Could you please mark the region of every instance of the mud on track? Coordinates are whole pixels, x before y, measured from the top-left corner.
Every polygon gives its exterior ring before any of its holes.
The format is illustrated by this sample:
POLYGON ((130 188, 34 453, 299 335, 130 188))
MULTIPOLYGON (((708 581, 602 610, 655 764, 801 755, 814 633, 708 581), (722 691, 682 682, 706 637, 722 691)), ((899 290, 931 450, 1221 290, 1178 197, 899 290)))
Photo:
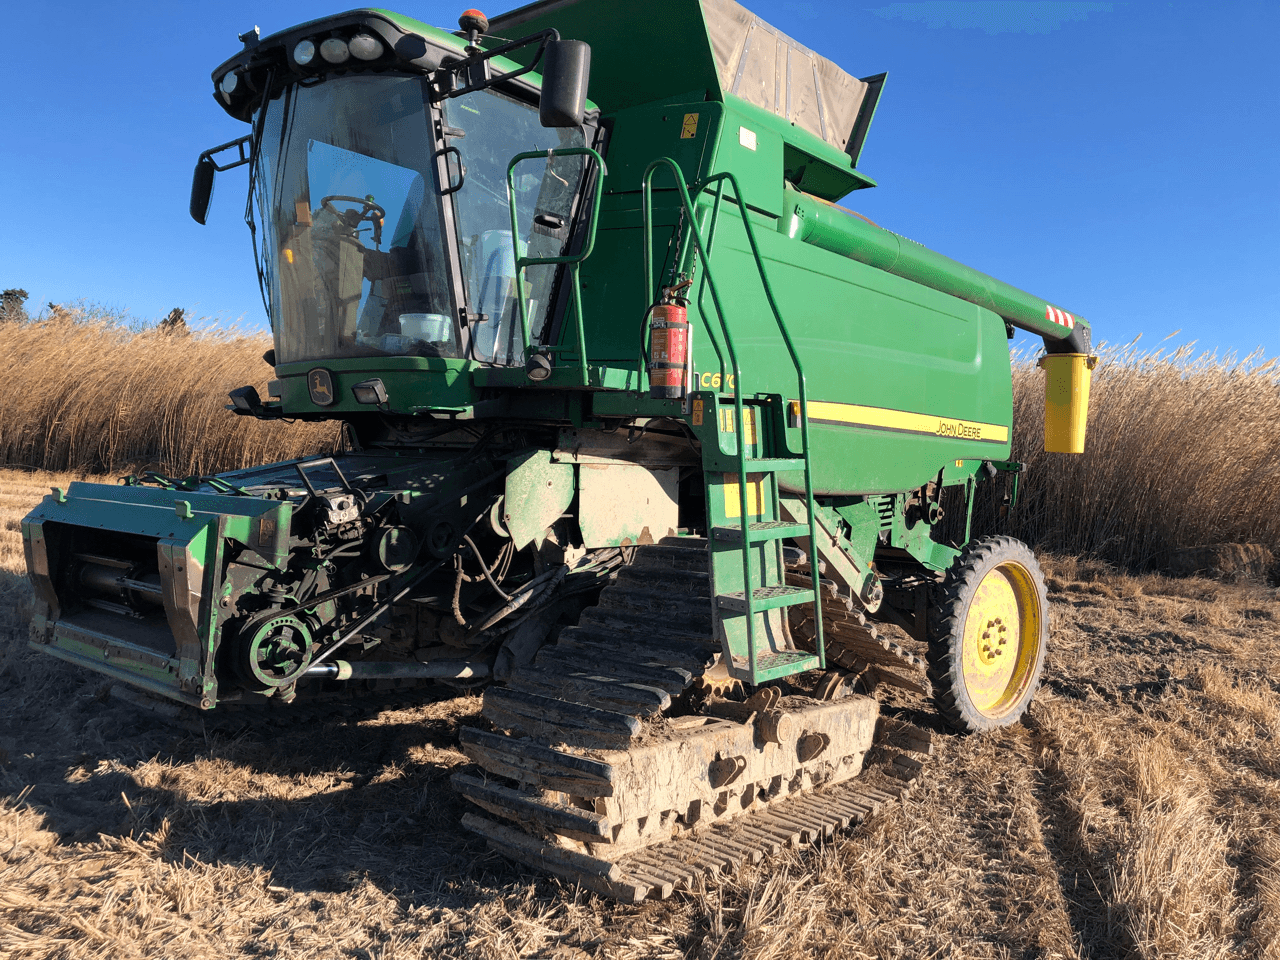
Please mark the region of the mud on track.
POLYGON ((720 885, 633 907, 619 906, 527 872, 494 855, 457 825, 464 808, 448 789, 448 776, 467 763, 455 746, 457 726, 475 721, 479 698, 461 694, 407 707, 339 708, 334 714, 221 720, 185 729, 103 696, 103 681, 21 648, 27 604, 16 520, 47 489, 46 478, 0 478, 0 834, 0 956, 9 957, 745 957, 1280 957, 1280 605, 1274 588, 1119 576, 1097 565, 1048 558, 1054 637, 1046 685, 1025 724, 991 738, 938 737, 927 780, 905 806, 888 809, 854 833, 726 876, 720 885))

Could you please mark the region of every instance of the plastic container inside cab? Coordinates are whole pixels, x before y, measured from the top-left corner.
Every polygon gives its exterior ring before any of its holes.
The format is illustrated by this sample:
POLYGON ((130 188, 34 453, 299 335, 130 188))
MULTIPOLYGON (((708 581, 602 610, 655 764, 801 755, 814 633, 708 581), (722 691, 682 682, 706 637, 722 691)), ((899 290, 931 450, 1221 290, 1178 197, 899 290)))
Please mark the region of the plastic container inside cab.
POLYGON ((1084 452, 1086 436, 1091 375, 1098 362, 1098 357, 1085 354, 1047 354, 1039 359, 1038 365, 1045 370, 1045 415, 1044 448, 1046 452, 1079 454, 1084 452))

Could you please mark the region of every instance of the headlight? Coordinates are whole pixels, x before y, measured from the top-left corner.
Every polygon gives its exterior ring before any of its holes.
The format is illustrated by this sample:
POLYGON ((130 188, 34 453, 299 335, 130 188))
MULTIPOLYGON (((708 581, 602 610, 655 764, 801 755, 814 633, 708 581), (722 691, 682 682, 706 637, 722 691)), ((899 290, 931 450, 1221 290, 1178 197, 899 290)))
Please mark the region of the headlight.
POLYGON ((293 58, 296 63, 301 66, 306 66, 314 59, 316 52, 316 45, 310 40, 303 40, 296 45, 293 52, 293 58))
POLYGON ((383 382, 379 377, 355 384, 351 388, 357 403, 364 405, 382 405, 388 403, 388 395, 383 382))
POLYGON ((348 60, 350 56, 350 51, 346 42, 339 38, 330 38, 323 41, 320 47, 320 55, 326 61, 332 64, 340 64, 348 60))
POLYGON ((366 34, 359 34, 351 39, 348 45, 351 55, 363 61, 372 61, 381 56, 384 50, 382 42, 373 36, 366 34))
POLYGON ((231 71, 224 75, 220 81, 219 88, 225 97, 230 97, 234 92, 238 86, 239 78, 237 72, 231 71))

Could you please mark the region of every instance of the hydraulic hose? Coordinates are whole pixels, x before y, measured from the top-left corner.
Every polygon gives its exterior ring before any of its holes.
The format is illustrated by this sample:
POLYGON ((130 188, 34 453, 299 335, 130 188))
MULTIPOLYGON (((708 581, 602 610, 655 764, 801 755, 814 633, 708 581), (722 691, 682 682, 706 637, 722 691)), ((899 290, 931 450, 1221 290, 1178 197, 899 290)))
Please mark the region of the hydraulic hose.
POLYGON ((545 572, 519 588, 508 603, 483 616, 481 620, 469 631, 467 640, 471 639, 536 598, 540 601, 554 592, 569 571, 568 566, 561 566, 553 570, 545 572))
MULTIPOLYGON (((512 597, 505 592, 494 579, 491 571, 487 566, 479 550, 469 536, 465 535, 463 540, 471 550, 480 566, 484 578, 495 592, 505 601, 511 602, 512 597)), ((500 554, 494 565, 495 571, 501 563, 503 558, 500 554)))

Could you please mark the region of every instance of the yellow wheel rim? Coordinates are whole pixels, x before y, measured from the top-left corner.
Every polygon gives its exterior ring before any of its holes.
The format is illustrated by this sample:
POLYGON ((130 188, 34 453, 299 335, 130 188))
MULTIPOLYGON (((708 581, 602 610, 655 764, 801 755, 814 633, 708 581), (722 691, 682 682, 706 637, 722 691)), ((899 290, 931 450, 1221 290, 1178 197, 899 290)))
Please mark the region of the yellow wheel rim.
POLYGON ((1005 562, 989 571, 978 586, 966 617, 962 653, 963 678, 970 701, 982 715, 998 720, 1015 708, 1030 684, 1039 658, 1042 632, 1041 613, 1034 579, 1026 568, 1016 562, 1005 562))

